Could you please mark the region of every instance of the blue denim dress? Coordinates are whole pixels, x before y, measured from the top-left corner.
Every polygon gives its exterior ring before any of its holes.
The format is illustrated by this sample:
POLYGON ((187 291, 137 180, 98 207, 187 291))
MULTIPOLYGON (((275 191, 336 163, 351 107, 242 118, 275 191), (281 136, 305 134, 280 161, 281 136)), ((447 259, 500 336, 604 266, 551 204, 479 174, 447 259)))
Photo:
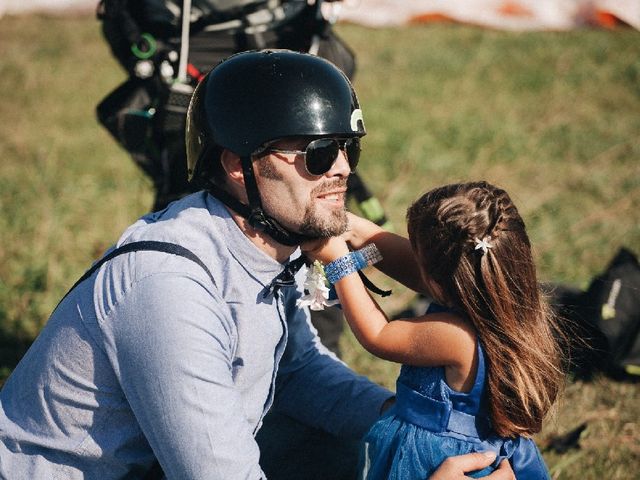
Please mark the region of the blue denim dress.
MULTIPOLYGON (((496 451, 497 458, 493 465, 483 470, 467 474, 475 479, 493 472, 501 460, 508 458, 518 480, 549 479, 549 473, 534 442, 525 437, 503 438, 492 432, 483 393, 486 376, 484 351, 478 343, 478 369, 473 387, 469 393, 456 392, 446 384, 444 367, 418 367, 403 365, 396 386, 397 399, 395 405, 373 425, 365 438, 367 445, 368 480, 415 480, 428 478, 445 459, 451 456, 482 451, 496 451)), ((428 313, 433 313, 436 309, 430 308, 428 313)))

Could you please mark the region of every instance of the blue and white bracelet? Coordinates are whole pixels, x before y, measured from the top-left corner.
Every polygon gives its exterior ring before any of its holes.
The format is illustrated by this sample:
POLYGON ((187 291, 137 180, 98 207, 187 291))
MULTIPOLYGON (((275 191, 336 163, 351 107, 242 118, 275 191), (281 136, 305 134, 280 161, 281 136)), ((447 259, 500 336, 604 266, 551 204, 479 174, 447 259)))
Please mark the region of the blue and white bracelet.
POLYGON ((354 251, 335 260, 324 266, 324 271, 327 279, 330 284, 334 284, 349 274, 359 271, 382 260, 382 256, 378 248, 374 243, 370 243, 361 249, 354 251))

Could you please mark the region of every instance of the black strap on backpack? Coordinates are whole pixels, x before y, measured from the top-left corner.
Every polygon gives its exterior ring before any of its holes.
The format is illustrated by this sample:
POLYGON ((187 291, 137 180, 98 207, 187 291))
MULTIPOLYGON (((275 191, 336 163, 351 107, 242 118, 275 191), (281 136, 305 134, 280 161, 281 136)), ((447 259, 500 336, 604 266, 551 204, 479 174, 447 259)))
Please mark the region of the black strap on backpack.
MULTIPOLYGON (((157 251, 184 257, 198 264, 207 274, 215 286, 214 277, 206 265, 192 252, 186 248, 174 243, 158 241, 139 241, 126 244, 112 251, 103 257, 98 261, 78 279, 61 300, 58 305, 67 297, 75 287, 88 278, 105 263, 120 255, 133 252, 142 251, 157 251)), ((163 474, 159 463, 156 460, 144 478, 152 480, 163 478, 163 474)))
POLYGON ((186 248, 174 243, 158 241, 139 241, 126 244, 112 251, 103 257, 98 261, 78 279, 65 295, 60 302, 66 298, 72 290, 82 282, 88 278, 105 263, 118 256, 124 254, 139 251, 157 251, 175 255, 181 256, 190 260, 202 267, 209 277, 215 286, 214 277, 206 265, 192 252, 186 248))

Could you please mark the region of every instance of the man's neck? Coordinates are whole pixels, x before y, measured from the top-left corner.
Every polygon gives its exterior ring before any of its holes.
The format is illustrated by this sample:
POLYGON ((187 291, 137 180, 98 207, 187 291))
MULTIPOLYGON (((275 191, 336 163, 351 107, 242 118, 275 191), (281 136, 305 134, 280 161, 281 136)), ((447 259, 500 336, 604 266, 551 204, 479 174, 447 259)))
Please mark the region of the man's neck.
POLYGON ((225 206, 240 229, 254 245, 265 253, 279 262, 284 263, 291 255, 295 251, 297 247, 287 246, 279 243, 270 236, 264 232, 256 229, 251 226, 245 218, 241 216, 231 209, 225 206))

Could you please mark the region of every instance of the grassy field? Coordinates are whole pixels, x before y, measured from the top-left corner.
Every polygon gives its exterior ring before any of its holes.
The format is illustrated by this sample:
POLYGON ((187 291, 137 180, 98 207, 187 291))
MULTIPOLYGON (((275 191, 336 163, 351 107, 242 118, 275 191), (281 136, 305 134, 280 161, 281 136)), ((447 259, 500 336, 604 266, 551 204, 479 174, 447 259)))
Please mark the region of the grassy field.
MULTIPOLYGON (((410 201, 432 186, 461 180, 484 179, 507 188, 527 222, 542 280, 586 286, 593 275, 601 271, 619 247, 626 246, 640 254, 640 33, 632 30, 555 33, 511 33, 448 25, 372 30, 342 24, 338 30, 358 54, 359 68, 355 80, 369 133, 365 139, 361 172, 384 205, 397 230, 404 231, 404 212, 410 201)), ((102 39, 97 21, 91 17, 53 18, 31 16, 0 18, 0 210, 0 375, 7 376, 21 348, 35 336, 66 289, 126 226, 147 210, 152 200, 151 184, 95 121, 95 105, 125 78, 102 39)), ((640 471, 640 384, 616 382, 600 376, 591 382, 570 382, 557 412, 537 439, 543 447, 554 437, 587 422, 579 447, 562 454, 544 452, 555 479, 633 479, 640 471)), ((343 340, 346 361, 359 371, 392 388, 398 367, 369 357, 348 334, 343 340)), ((395 294, 382 305, 391 312, 403 306, 411 294, 373 275, 375 281, 394 288, 395 294)))

